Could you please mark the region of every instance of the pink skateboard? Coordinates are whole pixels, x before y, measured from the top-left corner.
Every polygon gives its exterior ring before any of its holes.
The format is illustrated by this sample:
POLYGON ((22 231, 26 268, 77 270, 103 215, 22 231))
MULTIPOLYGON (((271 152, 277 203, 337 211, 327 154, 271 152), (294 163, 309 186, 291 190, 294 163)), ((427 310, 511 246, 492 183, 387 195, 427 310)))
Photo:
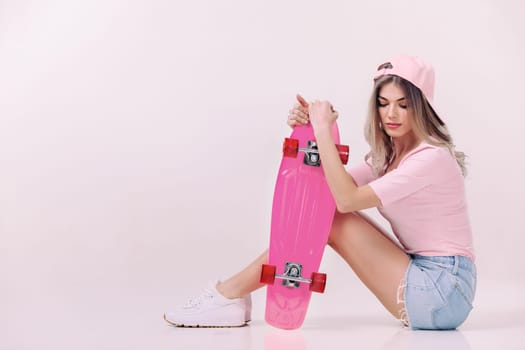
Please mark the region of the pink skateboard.
MULTIPOLYGON (((336 205, 323 173, 311 123, 306 125, 295 127, 290 137, 285 140, 283 147, 283 157, 279 171, 275 188, 272 211, 269 259, 268 264, 262 266, 260 282, 268 285, 266 303, 266 321, 273 326, 284 329, 295 329, 300 327, 304 320, 310 300, 311 292, 324 292, 326 281, 326 274, 318 273, 321 260, 335 213, 336 205)), ((337 145, 342 162, 346 165, 348 158, 348 146, 337 145)), ((331 132, 335 143, 339 144, 339 131, 335 122, 331 132)))

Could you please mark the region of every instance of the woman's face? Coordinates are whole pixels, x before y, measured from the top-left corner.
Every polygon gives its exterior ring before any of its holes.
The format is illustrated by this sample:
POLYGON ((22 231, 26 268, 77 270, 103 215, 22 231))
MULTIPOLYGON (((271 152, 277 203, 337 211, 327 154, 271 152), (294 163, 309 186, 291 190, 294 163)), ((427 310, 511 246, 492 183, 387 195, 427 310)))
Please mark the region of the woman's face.
POLYGON ((391 82, 384 85, 380 88, 377 104, 378 111, 380 116, 383 130, 392 138, 399 138, 407 135, 412 134, 412 109, 404 92, 400 87, 391 82))

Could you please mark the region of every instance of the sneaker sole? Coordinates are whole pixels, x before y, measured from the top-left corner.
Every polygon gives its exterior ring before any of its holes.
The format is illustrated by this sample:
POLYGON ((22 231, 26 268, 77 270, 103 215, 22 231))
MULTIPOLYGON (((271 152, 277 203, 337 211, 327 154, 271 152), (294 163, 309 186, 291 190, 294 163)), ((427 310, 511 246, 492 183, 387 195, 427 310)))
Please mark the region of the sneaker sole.
POLYGON ((169 325, 180 328, 239 328, 247 326, 248 324, 251 320, 246 321, 244 324, 240 325, 225 326, 209 325, 189 325, 177 323, 172 322, 167 319, 165 314, 164 313, 163 318, 169 325))

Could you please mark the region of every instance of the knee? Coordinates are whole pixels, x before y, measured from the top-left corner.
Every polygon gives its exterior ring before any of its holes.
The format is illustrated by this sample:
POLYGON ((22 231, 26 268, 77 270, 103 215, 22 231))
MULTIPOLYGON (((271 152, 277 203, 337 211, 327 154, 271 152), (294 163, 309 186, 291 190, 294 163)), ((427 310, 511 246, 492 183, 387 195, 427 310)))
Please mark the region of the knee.
POLYGON ((334 249, 342 239, 344 235, 348 235, 352 231, 351 226, 357 222, 357 218, 356 214, 352 213, 344 213, 336 212, 328 239, 327 244, 334 249))
POLYGON ((327 244, 329 246, 332 248, 334 248, 335 247, 336 237, 334 237, 333 228, 328 237, 327 244))

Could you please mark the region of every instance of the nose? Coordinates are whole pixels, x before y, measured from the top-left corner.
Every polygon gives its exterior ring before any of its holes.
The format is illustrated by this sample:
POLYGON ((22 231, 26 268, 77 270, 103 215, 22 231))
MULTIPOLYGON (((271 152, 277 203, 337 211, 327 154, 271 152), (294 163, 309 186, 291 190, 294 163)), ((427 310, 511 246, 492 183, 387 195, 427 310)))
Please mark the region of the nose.
POLYGON ((393 120, 397 118, 397 109, 395 105, 393 104, 389 104, 387 107, 387 113, 386 115, 388 119, 392 119, 393 120))

